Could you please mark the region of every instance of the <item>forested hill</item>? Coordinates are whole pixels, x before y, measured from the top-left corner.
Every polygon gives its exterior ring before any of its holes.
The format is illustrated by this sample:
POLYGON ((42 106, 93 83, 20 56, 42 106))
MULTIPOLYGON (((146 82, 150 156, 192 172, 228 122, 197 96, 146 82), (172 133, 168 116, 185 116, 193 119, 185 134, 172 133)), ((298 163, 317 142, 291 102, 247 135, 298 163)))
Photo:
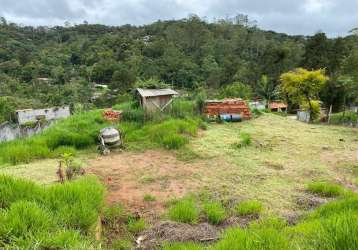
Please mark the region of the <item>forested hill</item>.
POLYGON ((342 73, 351 70, 348 62, 356 60, 358 39, 353 35, 344 38, 328 39, 324 33, 317 33, 314 37, 295 36, 260 30, 245 19, 221 20, 211 24, 194 15, 185 19, 174 21, 159 21, 152 24, 139 27, 127 25, 118 27, 84 24, 65 27, 25 27, 6 22, 3 17, 0 22, 0 96, 6 97, 8 103, 10 99, 17 107, 68 104, 80 102, 85 103, 89 102, 93 93, 92 83, 108 84, 115 95, 126 92, 137 82, 156 81, 166 83, 178 88, 196 89, 200 87, 216 89, 228 84, 239 82, 251 87, 254 94, 264 97, 275 95, 274 91, 280 75, 297 67, 312 69, 325 68, 331 80, 322 94, 322 99, 327 103, 335 103, 338 109, 340 102, 340 91, 344 91, 337 80, 342 73))

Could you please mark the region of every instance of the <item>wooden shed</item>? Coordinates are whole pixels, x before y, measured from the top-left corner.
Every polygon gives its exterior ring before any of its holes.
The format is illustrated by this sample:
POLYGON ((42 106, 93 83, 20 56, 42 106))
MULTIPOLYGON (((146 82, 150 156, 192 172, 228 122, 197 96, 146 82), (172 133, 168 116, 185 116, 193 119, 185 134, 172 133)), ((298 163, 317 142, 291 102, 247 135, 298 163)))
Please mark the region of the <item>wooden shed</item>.
POLYGON ((251 117, 250 109, 245 101, 241 99, 226 99, 224 100, 208 100, 205 102, 205 106, 204 113, 209 116, 218 116, 223 114, 238 115, 243 119, 250 119, 251 117))
POLYGON ((136 90, 136 94, 139 100, 140 105, 146 110, 150 112, 160 111, 164 111, 167 107, 169 107, 172 102, 174 97, 180 95, 175 91, 171 89, 145 89, 137 88, 136 90))

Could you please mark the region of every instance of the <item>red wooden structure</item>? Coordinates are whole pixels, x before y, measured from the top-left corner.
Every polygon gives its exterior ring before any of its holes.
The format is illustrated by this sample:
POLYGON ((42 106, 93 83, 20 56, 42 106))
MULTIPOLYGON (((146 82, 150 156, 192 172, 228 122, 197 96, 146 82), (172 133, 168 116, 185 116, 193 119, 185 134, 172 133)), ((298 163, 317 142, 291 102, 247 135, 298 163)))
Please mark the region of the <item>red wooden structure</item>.
POLYGON ((205 102, 205 106, 204 113, 209 116, 216 116, 222 114, 238 114, 240 115, 242 119, 250 119, 251 117, 250 109, 245 101, 241 99, 227 99, 223 100, 209 100, 205 102))

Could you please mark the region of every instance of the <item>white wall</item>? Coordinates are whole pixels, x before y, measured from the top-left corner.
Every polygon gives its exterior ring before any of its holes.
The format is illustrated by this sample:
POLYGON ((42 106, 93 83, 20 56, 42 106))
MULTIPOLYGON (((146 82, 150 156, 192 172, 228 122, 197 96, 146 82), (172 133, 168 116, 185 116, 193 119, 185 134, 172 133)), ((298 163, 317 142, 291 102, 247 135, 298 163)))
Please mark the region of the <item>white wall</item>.
POLYGON ((46 120, 50 121, 51 120, 55 120, 63 118, 66 118, 70 116, 70 110, 68 106, 64 106, 66 107, 59 107, 43 109, 36 109, 20 110, 16 111, 17 118, 18 122, 18 124, 22 125, 30 122, 34 122, 38 121, 38 117, 40 116, 44 116, 46 120))

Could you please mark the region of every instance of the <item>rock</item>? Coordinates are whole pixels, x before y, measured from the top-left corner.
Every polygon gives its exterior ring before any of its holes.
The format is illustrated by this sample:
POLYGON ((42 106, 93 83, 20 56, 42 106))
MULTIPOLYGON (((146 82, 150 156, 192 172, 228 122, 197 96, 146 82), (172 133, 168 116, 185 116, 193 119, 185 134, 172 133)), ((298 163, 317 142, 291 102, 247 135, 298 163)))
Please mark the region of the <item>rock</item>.
POLYGON ((328 145, 323 145, 322 148, 324 150, 329 150, 330 149, 328 145))

